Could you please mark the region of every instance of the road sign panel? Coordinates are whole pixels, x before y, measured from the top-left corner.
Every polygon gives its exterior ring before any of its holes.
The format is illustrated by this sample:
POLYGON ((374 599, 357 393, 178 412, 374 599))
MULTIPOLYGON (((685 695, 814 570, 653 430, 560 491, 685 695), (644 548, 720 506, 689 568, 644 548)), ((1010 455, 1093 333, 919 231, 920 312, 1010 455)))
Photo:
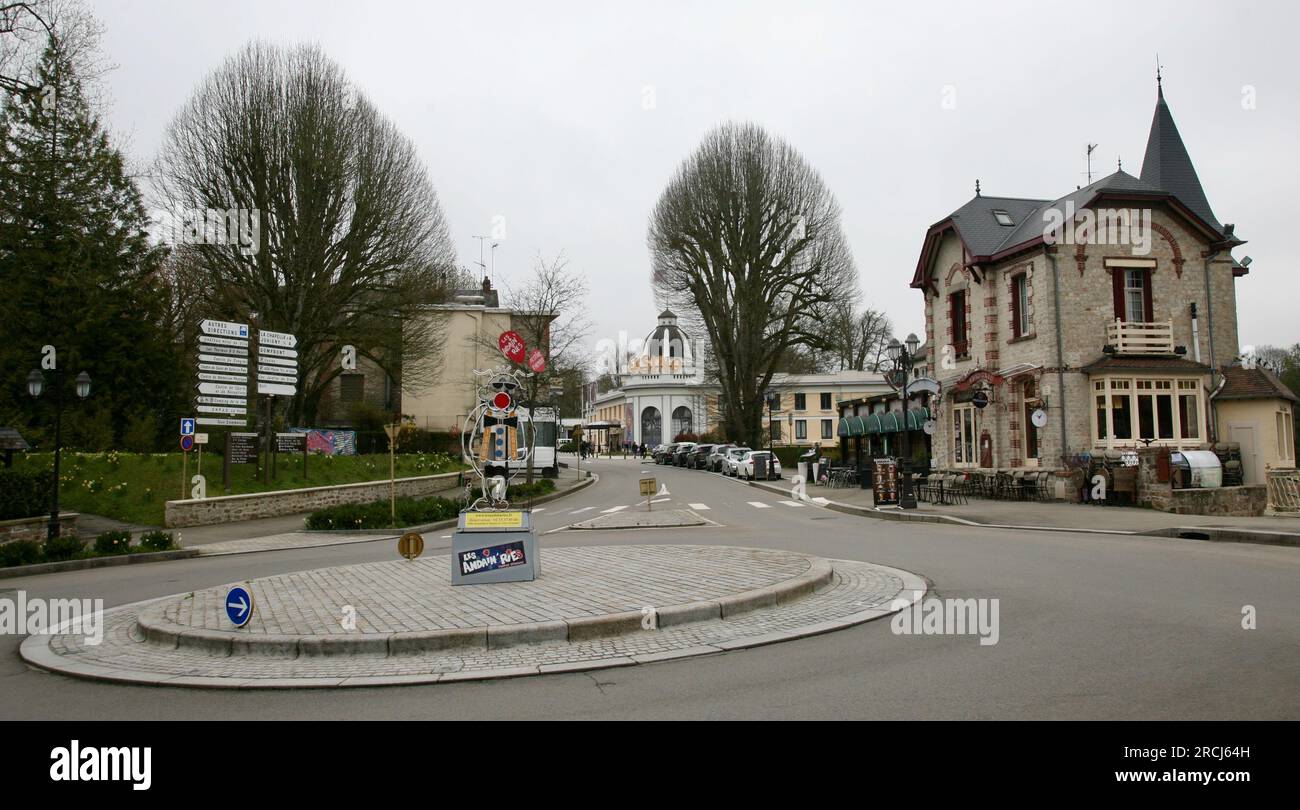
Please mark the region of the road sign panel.
POLYGON ((242 419, 223 417, 199 417, 195 420, 199 426, 237 426, 242 427, 247 425, 247 419, 242 419))
POLYGON ((219 363, 240 366, 247 366, 249 360, 245 357, 229 355, 216 355, 201 353, 196 356, 200 362, 209 363, 219 363))
POLYGON ((205 319, 199 324, 202 332, 209 335, 222 336, 232 338, 247 338, 249 334, 249 328, 247 324, 220 321, 205 319))
POLYGON ((281 385, 296 386, 297 381, 296 377, 285 376, 281 375, 259 374, 258 379, 259 383, 279 384, 281 385))
POLYGON ((195 422, 193 417, 180 418, 180 427, 179 431, 181 436, 189 436, 195 434, 195 422))
POLYGON ((221 414, 241 416, 246 415, 247 412, 245 408, 225 406, 200 404, 196 406, 196 410, 201 413, 221 414))
POLYGON ((252 594, 244 588, 236 586, 230 589, 225 598, 225 609, 227 617, 237 627, 243 627, 248 623, 252 616, 255 608, 252 594))
POLYGON ((279 348, 271 346, 258 345, 258 354, 265 356, 271 356, 289 358, 295 358, 299 355, 296 350, 279 348))
POLYGON ((198 445, 204 445, 208 444, 208 440, 209 436, 207 433, 195 433, 193 439, 194 437, 194 443, 198 445))
POLYGON ((183 452, 189 452, 194 447, 194 436, 190 434, 180 436, 180 447, 183 452))
POLYGON ((242 367, 222 365, 209 363, 199 363, 198 367, 200 371, 228 374, 239 376, 246 375, 247 369, 242 367))
POLYGON ((269 364, 297 368, 297 360, 295 359, 259 355, 256 361, 260 364, 269 364))
POLYGON ((247 350, 248 343, 247 339, 220 337, 201 333, 198 337, 199 343, 207 345, 217 345, 225 347, 231 347, 239 349, 247 350))
POLYGON ((241 385, 217 383, 199 383, 196 387, 202 394, 207 394, 244 397, 247 393, 247 389, 246 385, 241 385))
POLYGON ((221 374, 215 373, 201 372, 196 375, 199 380, 209 382, 240 383, 247 383, 248 380, 246 375, 221 374))
POLYGON ((257 393, 263 395, 288 396, 292 396, 296 394, 296 387, 292 385, 268 383, 259 381, 257 387, 257 393))
POLYGON ((422 536, 415 532, 407 532, 400 537, 399 542, 399 553, 408 560, 412 560, 421 555, 424 548, 424 542, 422 536))
POLYGON ((281 333, 268 330, 261 330, 258 334, 258 340, 259 344, 292 349, 297 345, 297 337, 288 333, 281 333))
POLYGON ((206 396, 200 395, 193 398, 196 404, 222 405, 235 406, 246 406, 247 402, 246 398, 239 397, 206 396))

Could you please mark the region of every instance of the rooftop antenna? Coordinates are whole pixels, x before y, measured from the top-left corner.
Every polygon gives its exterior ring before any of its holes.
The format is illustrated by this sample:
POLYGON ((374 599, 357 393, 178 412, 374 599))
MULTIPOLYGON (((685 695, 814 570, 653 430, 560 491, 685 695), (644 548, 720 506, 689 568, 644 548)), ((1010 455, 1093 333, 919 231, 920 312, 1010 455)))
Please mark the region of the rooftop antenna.
POLYGON ((485 264, 483 252, 484 244, 484 240, 489 239, 489 236, 483 236, 475 235, 474 238, 480 241, 480 260, 476 263, 480 269, 482 278, 488 278, 488 266, 485 264))
POLYGON ((491 277, 495 279, 495 251, 499 244, 498 242, 493 242, 490 247, 491 271, 491 277))
POLYGON ((1086 149, 1087 173, 1086 171, 1087 183, 1089 186, 1092 182, 1092 176, 1091 161, 1093 152, 1098 146, 1098 144, 1087 144, 1086 149))

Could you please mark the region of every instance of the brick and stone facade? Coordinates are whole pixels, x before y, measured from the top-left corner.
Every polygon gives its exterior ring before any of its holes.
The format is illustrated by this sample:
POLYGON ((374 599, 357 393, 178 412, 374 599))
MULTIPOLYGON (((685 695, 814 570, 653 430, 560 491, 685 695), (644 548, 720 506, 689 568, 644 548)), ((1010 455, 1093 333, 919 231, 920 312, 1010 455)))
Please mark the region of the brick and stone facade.
POLYGON ((934 403, 933 467, 944 468, 1059 468, 1077 454, 1141 446, 1148 435, 1158 447, 1204 448, 1215 438, 1211 396, 1219 376, 1213 371, 1238 357, 1235 281, 1247 272, 1230 254, 1242 241, 1215 219, 1188 163, 1195 187, 1169 184, 1171 139, 1178 137, 1161 93, 1141 179, 1120 171, 1054 201, 977 196, 928 231, 911 286, 924 293, 926 334, 941 395, 934 403), (1150 327, 1159 329, 1160 349, 1136 352, 1128 345, 1108 346, 1115 334, 1125 339, 1150 327), (1117 231, 1104 227, 1112 211, 1131 211, 1133 227, 1117 231), (1038 429, 1029 422, 1032 412, 1043 409, 1048 423, 1038 429), (971 407, 976 390, 989 397, 984 409, 971 407), (954 300, 964 300, 965 329, 961 329, 954 300), (1092 216, 1099 221, 1091 230, 1075 228, 1092 216), (1026 298, 1018 308, 1018 288, 1026 298))

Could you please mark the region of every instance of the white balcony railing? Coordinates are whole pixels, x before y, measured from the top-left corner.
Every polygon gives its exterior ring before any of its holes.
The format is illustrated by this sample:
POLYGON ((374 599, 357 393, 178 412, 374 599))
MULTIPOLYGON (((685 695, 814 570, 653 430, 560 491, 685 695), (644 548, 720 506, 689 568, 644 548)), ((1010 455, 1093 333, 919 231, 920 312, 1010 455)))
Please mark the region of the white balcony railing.
POLYGON ((1172 322, 1158 322, 1150 323, 1117 321, 1107 324, 1106 343, 1114 348, 1116 355, 1174 355, 1175 351, 1172 322))

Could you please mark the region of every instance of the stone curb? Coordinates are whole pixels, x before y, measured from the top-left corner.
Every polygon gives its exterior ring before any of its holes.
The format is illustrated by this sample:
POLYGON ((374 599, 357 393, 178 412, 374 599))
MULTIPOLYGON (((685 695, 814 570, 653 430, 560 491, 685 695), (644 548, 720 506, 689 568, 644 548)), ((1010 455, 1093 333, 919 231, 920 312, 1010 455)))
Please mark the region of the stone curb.
MULTIPOLYGON (((828 500, 825 504, 814 504, 838 512, 877 519, 907 522, 940 523, 957 526, 1007 530, 1157 537, 1208 541, 1290 546, 1300 546, 1300 533, 1278 532, 1265 529, 1208 527, 1196 526, 1132 530, 1053 526, 984 523, 947 515, 916 514, 902 511, 885 511, 828 500)), ((758 482, 743 482, 750 486, 778 494, 790 495, 787 491, 758 482)))
POLYGON ((56 562, 52 562, 0 568, 0 579, 3 579, 106 567, 192 558, 200 555, 199 547, 190 547, 167 551, 126 554, 56 562))
MULTIPOLYGON (((644 615, 640 610, 543 622, 378 634, 343 634, 306 637, 269 634, 251 634, 201 628, 184 629, 163 619, 165 603, 161 600, 140 610, 136 625, 144 641, 167 648, 200 649, 217 656, 248 655, 279 657, 308 657, 342 655, 392 655, 415 654, 463 647, 487 649, 551 641, 571 642, 642 632, 644 615)), ((656 609, 658 626, 673 626, 695 621, 730 618, 759 609, 796 601, 833 581, 833 567, 826 559, 809 557, 809 570, 790 579, 709 602, 674 605, 656 609)))
MULTIPOLYGON (((172 686, 219 689, 306 689, 363 686, 393 686, 507 679, 542 674, 589 671, 615 667, 643 665, 736 651, 825 634, 882 618, 910 606, 928 593, 929 585, 923 578, 911 572, 886 566, 877 567, 900 578, 904 585, 887 606, 867 608, 840 618, 801 626, 785 632, 757 635, 723 642, 641 655, 523 667, 374 676, 246 679, 163 674, 82 664, 52 652, 44 636, 28 636, 21 644, 20 655, 26 662, 41 669, 81 679, 139 685, 172 686)), ((715 603, 694 603, 680 608, 702 607, 715 603)), ((132 608, 128 605, 112 609, 108 613, 132 608)), ((833 568, 835 561, 825 560, 833 568)))

